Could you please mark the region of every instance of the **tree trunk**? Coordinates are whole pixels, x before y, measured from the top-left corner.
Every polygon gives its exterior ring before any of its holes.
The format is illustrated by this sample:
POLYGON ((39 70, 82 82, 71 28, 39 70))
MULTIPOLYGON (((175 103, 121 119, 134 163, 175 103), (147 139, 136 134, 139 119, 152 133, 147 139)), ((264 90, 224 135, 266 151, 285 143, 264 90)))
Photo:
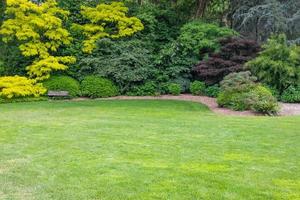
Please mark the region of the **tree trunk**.
POLYGON ((206 9, 211 0, 198 0, 197 3, 196 18, 199 18, 204 16, 206 9))

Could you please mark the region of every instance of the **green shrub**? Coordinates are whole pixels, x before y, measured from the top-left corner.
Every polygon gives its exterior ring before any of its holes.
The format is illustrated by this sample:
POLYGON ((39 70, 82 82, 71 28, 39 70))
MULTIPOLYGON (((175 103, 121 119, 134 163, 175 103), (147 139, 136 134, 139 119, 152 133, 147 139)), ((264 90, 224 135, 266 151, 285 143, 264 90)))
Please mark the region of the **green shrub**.
POLYGON ((236 35, 237 33, 235 32, 231 29, 225 27, 221 27, 215 24, 200 22, 202 21, 193 21, 184 25, 181 29, 181 33, 178 39, 180 43, 184 44, 185 50, 186 51, 191 51, 196 54, 198 54, 204 50, 211 50, 212 52, 219 48, 219 44, 218 40, 224 37, 236 35))
POLYGON ((226 91, 220 93, 217 99, 217 102, 219 106, 241 111, 248 110, 252 110, 256 112, 272 115, 278 112, 278 104, 276 99, 272 94, 270 90, 262 86, 258 85, 248 92, 235 92, 231 91, 231 92, 226 91))
MULTIPOLYGON (((156 57, 155 62, 155 68, 158 69, 159 76, 158 79, 162 77, 164 82, 172 82, 179 83, 173 80, 182 78, 183 79, 191 79, 191 69, 202 59, 208 55, 208 53, 213 52, 219 49, 219 39, 227 36, 231 36, 236 34, 233 30, 219 26, 214 24, 204 23, 200 21, 193 21, 186 24, 180 29, 180 33, 177 39, 168 43, 161 49, 156 57)), ((189 88, 185 88, 183 84, 180 85, 183 86, 182 91, 189 88)))
POLYGON ((81 83, 81 88, 83 96, 94 98, 109 97, 116 96, 118 95, 118 91, 117 87, 113 84, 113 82, 107 79, 96 76, 88 76, 84 78, 81 83))
POLYGON ((224 77, 224 79, 221 83, 221 91, 217 98, 217 102, 219 106, 224 107, 230 108, 236 110, 246 110, 250 107, 246 104, 245 99, 246 94, 255 87, 255 84, 256 78, 251 75, 251 72, 247 71, 246 72, 232 73, 224 77))
POLYGON ((224 79, 221 83, 221 88, 222 92, 219 93, 217 100, 218 106, 225 107, 236 110, 252 110, 256 112, 267 114, 272 115, 270 114, 275 114, 278 110, 278 104, 276 98, 273 96, 271 91, 267 88, 261 85, 255 84, 255 77, 251 77, 251 73, 247 72, 242 72, 238 73, 233 73, 224 78, 224 79))
POLYGON ((200 81, 193 81, 195 82, 191 83, 190 88, 190 92, 194 95, 202 95, 206 92, 204 92, 206 88, 205 87, 205 83, 200 81))
POLYGON ((181 91, 181 88, 179 84, 174 83, 170 83, 168 86, 168 88, 169 94, 176 95, 180 95, 181 91))
POLYGON ((289 88, 284 91, 281 97, 281 101, 288 103, 299 103, 300 101, 300 88, 299 86, 297 87, 290 86, 289 88))
POLYGON ((205 95, 211 97, 217 97, 220 92, 220 87, 218 85, 214 85, 212 86, 208 86, 204 91, 205 95))
POLYGON ((80 86, 77 80, 73 79, 72 77, 66 76, 52 76, 52 77, 44 82, 43 81, 43 85, 49 92, 49 90, 60 91, 68 91, 70 95, 70 96, 75 97, 80 95, 80 86))
POLYGON ((182 77, 180 77, 176 79, 172 79, 172 80, 168 82, 179 84, 181 88, 181 91, 182 93, 187 92, 189 91, 191 82, 190 79, 182 77))
POLYGON ((249 107, 245 102, 245 96, 247 93, 238 92, 228 91, 224 91, 219 93, 217 98, 217 102, 220 107, 224 107, 239 111, 243 111, 249 109, 249 107))
POLYGON ((268 88, 258 85, 246 95, 245 101, 247 106, 252 110, 256 112, 272 115, 278 112, 278 104, 276 99, 272 94, 272 93, 268 88))
POLYGON ((131 96, 155 96, 159 95, 159 92, 157 92, 156 85, 154 82, 146 82, 145 84, 138 86, 134 86, 130 91, 126 93, 126 95, 131 96))
POLYGON ((264 84, 262 84, 263 86, 270 90, 273 96, 278 100, 279 100, 281 95, 280 96, 280 92, 273 86, 271 86, 264 84))
POLYGON ((145 44, 142 40, 116 41, 109 39, 102 39, 97 43, 97 47, 92 54, 84 56, 78 63, 78 69, 75 73, 78 77, 78 79, 82 79, 82 76, 87 76, 91 74, 96 75, 101 77, 105 77, 113 81, 117 84, 119 88, 122 93, 127 93, 131 88, 140 83, 146 82, 152 78, 152 76, 156 74, 156 70, 153 66, 153 55, 150 54, 152 53, 145 48, 145 44))
POLYGON ((223 81, 221 81, 221 90, 224 91, 228 91, 241 92, 248 91, 254 87, 255 86, 255 82, 257 79, 256 77, 251 75, 251 72, 247 71, 245 72, 232 73, 224 77, 223 81))
POLYGON ((247 67, 251 70, 253 74, 257 76, 260 81, 277 89, 281 93, 288 87, 291 85, 297 85, 300 81, 300 72, 299 68, 300 64, 300 47, 295 45, 288 46, 285 35, 280 35, 278 36, 274 36, 269 39, 267 43, 263 46, 263 50, 257 58, 247 63, 247 67))

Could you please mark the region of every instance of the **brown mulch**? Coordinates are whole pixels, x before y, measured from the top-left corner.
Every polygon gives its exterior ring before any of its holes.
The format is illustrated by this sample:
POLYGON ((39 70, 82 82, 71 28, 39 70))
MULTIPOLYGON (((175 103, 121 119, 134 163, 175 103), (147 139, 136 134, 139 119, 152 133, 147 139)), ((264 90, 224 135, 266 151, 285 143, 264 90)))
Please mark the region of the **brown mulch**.
POLYGON ((284 116, 300 115, 300 104, 286 103, 280 103, 281 111, 280 109, 279 115, 284 116))
MULTIPOLYGON (((204 96, 195 96, 187 94, 182 94, 184 95, 176 96, 167 95, 157 96, 141 96, 143 97, 137 96, 120 96, 116 97, 106 98, 107 100, 112 99, 128 100, 132 99, 133 100, 137 99, 146 100, 150 99, 157 100, 178 100, 187 101, 198 102, 204 104, 214 112, 218 114, 236 116, 257 116, 262 115, 251 111, 235 111, 225 108, 219 108, 215 98, 208 97, 204 96)), ((292 104, 280 103, 280 110, 279 115, 282 116, 300 115, 300 104, 292 104)))
POLYGON ((201 103, 205 105, 210 108, 213 112, 220 114, 226 115, 245 116, 254 116, 261 115, 250 111, 235 111, 225 108, 219 108, 215 98, 208 97, 204 96, 196 96, 185 94, 182 95, 178 96, 165 95, 157 96, 141 96, 143 97, 137 96, 120 96, 108 98, 104 99, 111 100, 109 99, 126 100, 133 100, 137 99, 144 100, 176 100, 189 101, 201 103))

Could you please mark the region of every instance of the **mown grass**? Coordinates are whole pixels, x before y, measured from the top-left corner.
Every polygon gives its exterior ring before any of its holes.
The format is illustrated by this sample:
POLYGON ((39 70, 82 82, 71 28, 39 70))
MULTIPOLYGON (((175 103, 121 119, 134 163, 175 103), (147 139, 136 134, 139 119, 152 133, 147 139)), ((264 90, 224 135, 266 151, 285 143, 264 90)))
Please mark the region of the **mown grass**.
POLYGON ((68 102, 41 102, 6 104, 0 106, 0 199, 77 199, 126 200, 168 199, 172 200, 219 199, 300 199, 300 117, 229 117, 216 115, 200 104, 190 102, 143 100, 101 101, 68 102))

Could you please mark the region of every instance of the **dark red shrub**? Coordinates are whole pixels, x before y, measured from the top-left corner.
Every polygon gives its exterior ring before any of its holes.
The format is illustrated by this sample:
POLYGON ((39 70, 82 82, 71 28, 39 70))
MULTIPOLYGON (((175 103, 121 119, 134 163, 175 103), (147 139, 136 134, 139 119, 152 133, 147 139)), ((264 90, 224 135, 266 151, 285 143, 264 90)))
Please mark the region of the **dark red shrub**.
POLYGON ((238 72, 243 70, 243 65, 248 61, 255 57, 260 50, 260 46, 256 41, 244 39, 237 37, 229 37, 219 40, 221 47, 219 52, 211 54, 207 59, 202 61, 193 69, 193 73, 196 79, 204 81, 208 84, 212 85, 221 81, 227 75, 233 72, 238 72))

